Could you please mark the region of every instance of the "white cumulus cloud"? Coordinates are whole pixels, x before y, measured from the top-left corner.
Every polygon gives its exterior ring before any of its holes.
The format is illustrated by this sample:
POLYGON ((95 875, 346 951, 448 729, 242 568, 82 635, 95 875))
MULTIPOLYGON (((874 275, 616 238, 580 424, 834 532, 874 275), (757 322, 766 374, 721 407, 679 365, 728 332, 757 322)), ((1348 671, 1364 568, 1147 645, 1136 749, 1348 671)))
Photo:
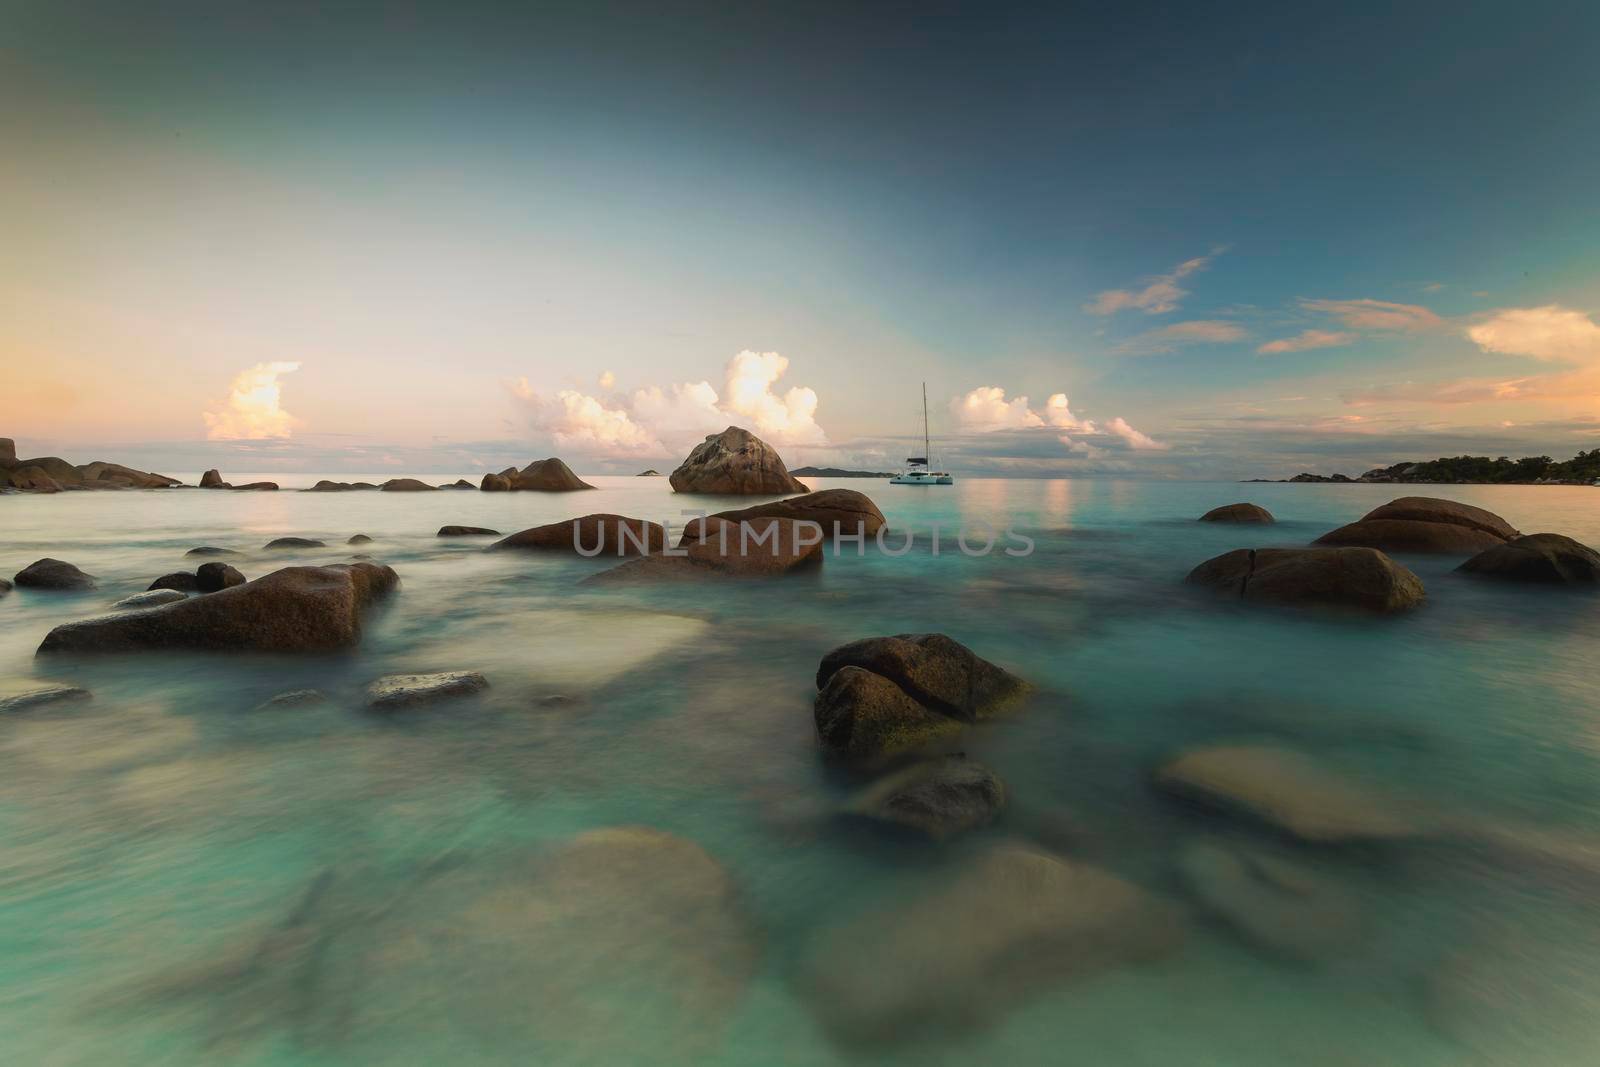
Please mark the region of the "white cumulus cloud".
POLYGON ((1106 430, 1112 434, 1123 439, 1135 451, 1165 451, 1169 446, 1159 442, 1128 424, 1122 417, 1115 417, 1106 424, 1106 430))
POLYGON ((219 412, 203 412, 209 440, 252 440, 290 437, 299 420, 282 408, 279 376, 297 371, 302 365, 298 362, 277 361, 261 363, 240 372, 233 380, 229 397, 219 412))
POLYGON ((1488 352, 1527 356, 1542 360, 1588 364, 1600 361, 1600 327, 1584 313, 1554 305, 1531 308, 1509 308, 1495 312, 1490 318, 1469 328, 1466 333, 1472 341, 1488 352))
POLYGON ((981 386, 951 401, 951 411, 961 428, 976 432, 986 432, 1005 429, 1017 429, 1045 426, 1045 420, 1031 410, 1027 396, 1020 396, 1008 401, 1003 386, 981 386))
POLYGON ((1065 393, 1053 393, 1047 400, 1042 414, 1031 409, 1027 395, 1021 395, 1008 400, 1005 389, 999 386, 981 386, 953 399, 950 408, 962 430, 972 433, 989 433, 1002 430, 1019 431, 1048 427, 1071 453, 1092 457, 1102 456, 1105 450, 1082 438, 1093 437, 1104 443, 1111 437, 1119 438, 1131 449, 1138 451, 1166 450, 1168 446, 1137 430, 1120 416, 1102 425, 1080 417, 1071 410, 1069 399, 1065 393))

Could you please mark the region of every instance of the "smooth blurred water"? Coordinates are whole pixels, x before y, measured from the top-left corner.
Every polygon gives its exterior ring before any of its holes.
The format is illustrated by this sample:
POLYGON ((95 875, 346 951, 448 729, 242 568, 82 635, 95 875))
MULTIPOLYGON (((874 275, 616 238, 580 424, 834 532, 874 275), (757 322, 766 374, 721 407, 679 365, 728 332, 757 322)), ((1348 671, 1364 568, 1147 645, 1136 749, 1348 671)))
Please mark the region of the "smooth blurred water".
POLYGON ((100 577, 95 593, 14 592, 0 601, 0 695, 49 679, 87 686, 95 696, 0 721, 0 1046, 15 1063, 830 1063, 1335 1064, 1590 1063, 1600 983, 1600 930, 1592 905, 1600 853, 1600 597, 1472 581, 1450 573, 1457 559, 1403 558, 1428 584, 1425 607, 1394 619, 1244 609, 1199 598, 1181 582, 1193 564, 1230 548, 1302 543, 1400 494, 1440 495, 1490 508, 1526 532, 1557 531, 1600 546, 1600 490, 1578 487, 1420 487, 965 479, 944 489, 817 481, 868 492, 918 547, 901 559, 843 554, 807 576, 776 582, 591 590, 576 583, 610 561, 480 552, 484 539, 436 539, 447 522, 512 531, 597 510, 666 521, 729 501, 673 496, 663 478, 602 478, 585 494, 112 492, 0 497, 0 574, 53 555, 100 577), (1185 841, 1246 829, 1179 809, 1149 789, 1150 769, 1185 746, 1234 739, 1267 740, 1303 750, 1500 840, 1558 841, 1547 865, 1511 849, 1301 850, 1296 857, 1357 896, 1370 937, 1334 963, 1294 965, 1259 953, 1191 907, 1187 946, 1171 959, 1048 989, 966 1036, 862 1051, 831 1042, 795 986, 795 967, 824 932, 874 903, 936 884, 997 839, 1024 838, 1117 873, 1190 908, 1174 864, 1185 841), (666 1015, 641 1010, 614 1033, 529 1031, 516 1025, 519 1004, 570 993, 603 1000, 630 945, 626 926, 576 945, 535 943, 508 927, 504 949, 468 938, 452 909, 521 861, 586 830, 633 823, 696 841, 730 874, 757 961, 714 1005, 689 994, 666 1015), (942 630, 1041 687, 1027 711, 974 731, 966 748, 1009 782, 1013 803, 996 826, 939 848, 864 834, 831 816, 854 785, 819 760, 810 712, 816 663, 826 650, 859 636, 942 630), (398 570, 404 587, 350 655, 288 658, 185 654, 35 661, 33 651, 52 625, 103 611, 208 544, 242 550, 245 575, 366 553, 398 570), (382 719, 362 710, 361 687, 387 672, 480 669, 492 683, 483 697, 382 719), (1428 979, 1459 950, 1511 945, 1513 965, 1489 956, 1483 1043, 1467 1042, 1428 1005, 1428 979), (928 552, 928 532, 984 522, 1026 533, 1037 547, 1028 557, 928 552), (1198 514, 1238 499, 1266 505, 1281 521, 1264 531, 1196 523, 1198 514), (330 694, 328 705, 253 711, 273 694, 310 686, 330 694), (1570 1000, 1552 1022, 1537 976, 1559 973, 1570 1000), (327 549, 265 553, 261 545, 286 533, 327 540, 327 549), (668 1016, 697 1034, 687 1045, 647 1032, 668 1016), (470 1014, 428 1011, 461 1000, 470 1014))

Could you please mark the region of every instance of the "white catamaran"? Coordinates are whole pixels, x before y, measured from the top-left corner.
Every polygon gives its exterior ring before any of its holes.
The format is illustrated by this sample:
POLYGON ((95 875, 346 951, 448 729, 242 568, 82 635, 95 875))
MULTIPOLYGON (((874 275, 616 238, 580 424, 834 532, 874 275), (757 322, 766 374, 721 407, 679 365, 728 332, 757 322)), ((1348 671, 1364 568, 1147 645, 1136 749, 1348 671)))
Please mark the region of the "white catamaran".
POLYGON ((906 461, 906 469, 898 475, 890 479, 890 484, 901 485, 953 485, 953 477, 945 472, 932 470, 930 456, 926 386, 924 381, 923 387, 924 441, 923 455, 919 457, 908 457, 906 461))

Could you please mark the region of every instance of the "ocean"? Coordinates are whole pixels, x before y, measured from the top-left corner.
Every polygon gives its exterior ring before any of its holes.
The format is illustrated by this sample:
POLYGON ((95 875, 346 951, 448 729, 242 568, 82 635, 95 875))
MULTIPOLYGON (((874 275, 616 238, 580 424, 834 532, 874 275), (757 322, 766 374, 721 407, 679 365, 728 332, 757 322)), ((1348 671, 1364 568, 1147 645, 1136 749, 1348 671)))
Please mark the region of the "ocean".
MULTIPOLYGON (((0 696, 49 681, 82 685, 94 695, 0 720, 0 1045, 8 1062, 38 1064, 1082 1064, 1096 1066, 1600 1064, 1600 596, 1479 581, 1451 573, 1459 558, 1400 557, 1428 586, 1420 609, 1386 618, 1221 604, 1182 583, 1190 567, 1231 548, 1298 545, 1399 495, 1436 495, 1489 508, 1525 532, 1557 532, 1600 546, 1600 490, 1591 487, 1315 485, 960 478, 953 487, 894 487, 872 479, 815 482, 869 493, 912 549, 897 558, 849 546, 816 571, 779 580, 598 588, 578 584, 614 560, 481 551, 486 539, 435 537, 445 523, 512 531, 597 511, 671 522, 729 501, 672 495, 665 478, 601 477, 584 493, 292 493, 323 476, 228 473, 229 481, 281 480, 281 492, 137 491, 0 497, 0 574, 55 556, 99 577, 92 593, 13 592, 0 600, 0 696), (840 932, 906 913, 1010 842, 1105 872, 1162 900, 1181 916, 1183 944, 1158 957, 1042 974, 1027 946, 927 975, 927 1018, 865 1043, 828 1028, 834 1009, 813 980, 840 932), (963 749, 1006 781, 1010 803, 995 824, 939 844, 888 834, 838 814, 863 782, 821 759, 811 713, 822 654, 857 637, 927 631, 944 632, 1037 687, 1029 705, 969 732, 963 749), (305 657, 183 654, 34 658, 44 634, 198 562, 183 553, 202 544, 236 549, 245 576, 364 553, 395 568, 404 585, 350 654, 305 657), (1301 752, 1404 817, 1438 816, 1450 833, 1361 847, 1293 842, 1235 816, 1177 803, 1151 784, 1155 770, 1180 753, 1226 743, 1301 752), (1197 892, 1185 863, 1216 843, 1281 858, 1300 874, 1267 895, 1283 916, 1197 892), (481 670, 491 687, 477 697, 385 716, 364 708, 363 687, 386 673, 481 670), (1248 499, 1278 516, 1266 529, 1196 523, 1210 507, 1248 499), (1335 915, 1348 935, 1297 954, 1251 920, 1326 935, 1335 915), (656 830, 619 870, 607 862, 606 830, 656 830), (275 693, 321 689, 327 703, 260 709, 275 693), (265 541, 288 534, 326 540, 327 548, 265 553, 265 541), (1000 535, 988 554, 965 554, 949 538, 960 528, 979 546, 986 526, 1000 535)), ((979 945, 997 917, 980 909, 926 936, 979 945)), ((850 963, 894 976, 902 959, 850 963)))

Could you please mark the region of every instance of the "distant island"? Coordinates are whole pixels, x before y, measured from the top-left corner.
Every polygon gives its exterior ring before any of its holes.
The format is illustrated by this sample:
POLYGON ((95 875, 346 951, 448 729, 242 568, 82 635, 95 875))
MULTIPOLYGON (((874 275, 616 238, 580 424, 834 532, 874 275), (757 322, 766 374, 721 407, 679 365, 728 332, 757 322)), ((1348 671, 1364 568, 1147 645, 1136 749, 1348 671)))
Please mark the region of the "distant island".
POLYGON ((1404 462, 1368 471, 1356 478, 1337 473, 1331 476, 1303 473, 1287 479, 1247 479, 1251 482, 1335 483, 1522 484, 1592 485, 1600 481, 1600 448, 1578 453, 1572 460, 1557 462, 1546 456, 1530 457, 1514 460, 1504 457, 1493 459, 1483 456, 1458 456, 1419 462, 1404 462))
POLYGON ((791 475, 800 477, 847 478, 887 478, 894 477, 893 472, 877 472, 850 470, 835 468, 803 467, 790 470, 791 475))

